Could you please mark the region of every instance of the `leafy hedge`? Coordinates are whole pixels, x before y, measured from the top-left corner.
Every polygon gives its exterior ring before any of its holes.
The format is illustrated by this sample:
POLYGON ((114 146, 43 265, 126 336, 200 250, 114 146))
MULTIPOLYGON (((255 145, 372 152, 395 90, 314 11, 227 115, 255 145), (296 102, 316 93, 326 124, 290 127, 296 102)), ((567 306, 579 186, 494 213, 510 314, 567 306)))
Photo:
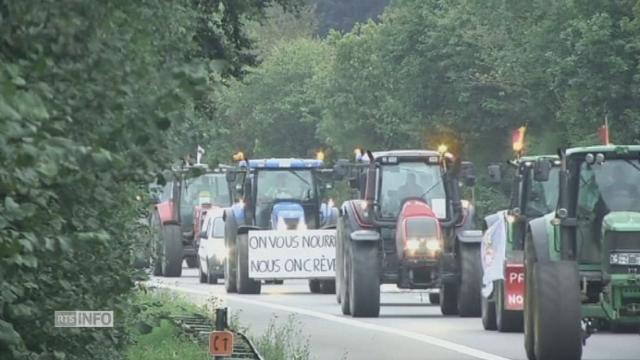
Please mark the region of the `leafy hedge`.
POLYGON ((0 358, 113 359, 120 358, 129 339, 121 321, 137 274, 131 267, 131 252, 144 231, 137 221, 146 205, 137 199, 156 172, 182 156, 191 138, 180 138, 208 121, 203 104, 214 90, 220 77, 238 72, 252 58, 245 53, 248 43, 241 26, 245 17, 259 17, 269 2, 184 0, 102 1, 63 0, 0 1, 0 358), (74 329, 53 327, 55 310, 115 310, 116 327, 112 329, 74 329))

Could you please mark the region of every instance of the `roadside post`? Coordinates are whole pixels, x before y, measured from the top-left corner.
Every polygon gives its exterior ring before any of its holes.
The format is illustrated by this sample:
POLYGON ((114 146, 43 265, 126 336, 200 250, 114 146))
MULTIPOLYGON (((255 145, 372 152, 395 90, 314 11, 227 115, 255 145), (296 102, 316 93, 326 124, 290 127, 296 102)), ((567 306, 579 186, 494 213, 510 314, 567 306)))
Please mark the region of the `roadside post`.
POLYGON ((228 326, 227 321, 227 308, 216 309, 215 331, 214 331, 209 334, 209 351, 210 355, 213 355, 215 360, 221 360, 232 355, 233 352, 234 336, 231 331, 226 330, 228 326))

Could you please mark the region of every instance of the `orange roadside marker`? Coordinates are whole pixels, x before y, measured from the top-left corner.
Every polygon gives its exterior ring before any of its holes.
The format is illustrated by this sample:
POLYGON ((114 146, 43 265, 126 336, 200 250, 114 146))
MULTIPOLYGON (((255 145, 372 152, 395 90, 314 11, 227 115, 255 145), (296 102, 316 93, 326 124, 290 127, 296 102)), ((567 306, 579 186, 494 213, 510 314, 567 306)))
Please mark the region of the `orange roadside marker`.
POLYGON ((214 331, 209 334, 209 354, 216 356, 231 356, 233 351, 233 347, 234 337, 233 333, 229 331, 214 331))

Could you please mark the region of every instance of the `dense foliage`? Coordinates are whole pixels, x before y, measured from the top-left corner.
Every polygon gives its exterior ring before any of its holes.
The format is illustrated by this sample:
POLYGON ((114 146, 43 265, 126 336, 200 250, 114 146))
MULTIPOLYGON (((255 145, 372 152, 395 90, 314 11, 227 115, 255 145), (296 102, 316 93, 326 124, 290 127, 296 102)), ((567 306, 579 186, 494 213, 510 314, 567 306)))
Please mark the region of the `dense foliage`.
MULTIPOLYGON (((640 139, 640 2, 633 0, 610 1, 600 0, 555 1, 549 0, 486 1, 458 0, 395 0, 386 10, 379 21, 360 24, 347 34, 331 33, 324 39, 293 40, 286 42, 251 75, 224 93, 220 117, 228 120, 228 129, 234 129, 233 122, 238 120, 247 130, 238 132, 253 140, 255 134, 265 134, 253 142, 233 142, 258 155, 283 154, 306 156, 308 151, 298 143, 281 139, 293 133, 309 147, 326 147, 340 156, 349 156, 354 147, 384 148, 435 147, 442 142, 448 143, 459 155, 476 161, 480 170, 489 162, 510 159, 510 132, 528 123, 527 152, 554 153, 557 147, 598 143, 596 129, 608 118, 614 143, 637 143, 640 139), (302 61, 308 64, 303 77, 292 83, 302 61), (285 114, 281 113, 283 104, 292 104, 285 114), (291 78, 282 75, 286 70, 291 72, 291 78), (285 62, 280 58, 283 52, 287 54, 285 62), (301 119, 292 126, 291 119, 301 119), (316 54, 322 48, 323 56, 316 54)), ((493 190, 481 189, 480 193, 489 195, 492 199, 480 199, 482 208, 501 206, 493 190)))
MULTIPOLYGON (((147 0, 143 1, 3 0, 0 4, 0 358, 118 359, 129 340, 122 317, 137 275, 131 267, 131 250, 144 230, 137 221, 146 205, 137 199, 156 172, 184 155, 184 149, 195 147, 198 131, 215 106, 210 99, 220 79, 229 74, 239 74, 245 65, 253 63, 253 56, 247 50, 250 41, 241 30, 244 21, 261 17, 270 1, 147 0), (55 310, 115 310, 116 323, 115 329, 75 329, 54 327, 55 310)), ((293 2, 277 0, 285 5, 293 2)))

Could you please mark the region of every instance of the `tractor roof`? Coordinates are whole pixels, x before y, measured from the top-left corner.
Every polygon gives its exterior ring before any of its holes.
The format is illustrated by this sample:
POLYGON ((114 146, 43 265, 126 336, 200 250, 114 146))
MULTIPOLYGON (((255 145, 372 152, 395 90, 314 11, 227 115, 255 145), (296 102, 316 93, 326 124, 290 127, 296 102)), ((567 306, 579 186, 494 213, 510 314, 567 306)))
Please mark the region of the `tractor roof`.
MULTIPOLYGON (((381 160, 384 162, 385 158, 395 158, 394 163, 397 159, 408 158, 414 159, 417 158, 423 158, 427 159, 436 157, 438 159, 440 158, 440 154, 436 151, 422 150, 392 150, 388 151, 383 151, 371 152, 375 160, 381 160)), ((368 157, 364 154, 356 154, 356 161, 364 163, 369 163, 368 157)), ((439 160, 435 160, 436 162, 439 160)))
POLYGON ((600 145, 596 146, 580 147, 566 149, 566 155, 580 154, 584 154, 592 152, 609 153, 625 154, 632 152, 636 152, 640 153, 640 145, 600 145))
POLYGON ((251 159, 247 161, 243 160, 238 163, 239 167, 244 168, 248 167, 252 169, 278 169, 282 168, 293 169, 317 169, 323 167, 323 161, 315 159, 287 158, 271 158, 269 159, 251 159))

